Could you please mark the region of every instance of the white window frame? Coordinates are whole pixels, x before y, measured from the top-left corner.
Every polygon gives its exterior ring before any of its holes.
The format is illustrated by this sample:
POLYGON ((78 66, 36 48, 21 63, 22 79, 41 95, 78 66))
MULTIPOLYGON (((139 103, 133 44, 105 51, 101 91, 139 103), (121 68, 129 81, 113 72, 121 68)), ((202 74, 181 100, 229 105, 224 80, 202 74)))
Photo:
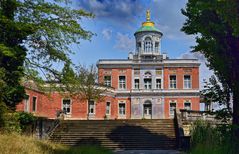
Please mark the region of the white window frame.
POLYGON ((105 75, 104 78, 104 85, 107 86, 111 87, 112 83, 112 76, 110 75, 105 75), (105 77, 110 77, 110 82, 109 80, 105 80, 105 77))
POLYGON ((147 71, 144 73, 143 83, 144 85, 144 89, 148 89, 146 90, 152 89, 152 76, 151 72, 147 71), (150 82, 145 82, 145 80, 150 80, 150 82))
POLYGON ((184 85, 183 83, 184 89, 192 89, 192 76, 191 75, 185 74, 183 77, 184 85), (190 85, 190 87, 186 87, 185 85, 186 81, 185 80, 185 76, 189 76, 191 78, 189 79, 191 80, 187 81, 187 85, 190 85))
POLYGON ((156 82, 155 80, 156 84, 156 89, 162 89, 162 79, 160 78, 156 78, 156 82), (158 87, 158 83, 157 80, 160 80, 160 87, 158 87))
POLYGON ((144 78, 144 89, 148 90, 152 89, 152 82, 152 78, 144 78), (145 82, 145 80, 150 80, 151 82, 145 82))
POLYGON ((108 101, 106 103, 106 115, 111 115, 111 103, 112 102, 108 101), (108 109, 109 112, 107 114, 107 110, 108 104, 109 102, 109 111, 108 109))
POLYGON ((177 89, 177 75, 172 75, 174 74, 170 75, 169 76, 169 89, 177 89), (172 80, 175 82, 171 83, 170 77, 172 76, 175 76, 176 78, 176 80, 172 80), (171 87, 171 85, 174 85, 175 83, 175 87, 171 87))
POLYGON ((173 109, 171 113, 171 105, 170 104, 176 104, 175 107, 176 109, 177 107, 177 102, 174 100, 170 100, 169 102, 169 115, 172 116, 174 115, 174 112, 173 109))
POLYGON ((190 109, 186 109, 189 110, 192 110, 192 105, 191 101, 187 100, 185 101, 184 102, 184 110, 185 108, 186 110, 185 105, 186 103, 190 104, 190 109))
POLYGON ((134 78, 134 89, 140 89, 140 80, 139 78, 134 78), (136 83, 135 80, 138 80, 139 82, 138 83, 138 87, 136 87, 136 83))
POLYGON ((146 38, 145 36, 144 43, 144 53, 149 53, 153 51, 153 47, 152 38, 147 36, 146 38))
POLYGON ((88 101, 88 114, 93 115, 96 113, 95 107, 96 109, 96 105, 95 101, 91 100, 92 101, 88 101), (93 108, 94 106, 93 110, 93 113, 89 112, 91 111, 90 106, 91 108, 90 103, 91 102, 95 103, 94 104, 93 108))
POLYGON ((33 96, 32 98, 32 112, 36 112, 37 110, 37 100, 38 100, 37 96, 33 96), (34 99, 33 98, 36 98, 35 103, 35 110, 33 110, 33 106, 34 100, 33 102, 34 99))
POLYGON ((118 89, 122 90, 126 90, 127 88, 126 83, 127 79, 126 81, 126 76, 124 75, 119 75, 118 78, 118 84, 119 88, 118 89), (122 76, 123 77, 124 76, 125 77, 125 81, 123 82, 120 81, 120 77, 122 76), (124 88, 123 86, 124 84, 124 88), (122 87, 121 88, 121 86, 122 86, 122 87))
POLYGON ((24 112, 30 112, 30 96, 31 95, 27 94, 26 93, 27 99, 25 97, 24 102, 24 112))
POLYGON ((62 110, 64 113, 64 102, 63 104, 64 100, 69 100, 70 102, 69 106, 70 110, 70 112, 65 112, 64 114, 68 115, 72 114, 72 100, 69 98, 63 98, 62 101, 62 110))
POLYGON ((119 101, 118 104, 118 113, 119 117, 125 117, 126 116, 126 102, 124 101, 119 101), (120 104, 124 104, 124 112, 125 114, 120 114, 121 110, 120 109, 120 104))

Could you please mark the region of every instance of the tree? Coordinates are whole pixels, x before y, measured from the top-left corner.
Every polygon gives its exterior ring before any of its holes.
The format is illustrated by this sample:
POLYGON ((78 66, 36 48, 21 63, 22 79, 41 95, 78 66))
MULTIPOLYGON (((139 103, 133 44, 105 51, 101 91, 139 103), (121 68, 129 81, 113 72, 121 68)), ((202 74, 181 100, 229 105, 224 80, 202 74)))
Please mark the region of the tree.
MULTIPOLYGON (((65 64, 63 71, 61 80, 60 85, 57 86, 59 92, 63 92, 63 95, 69 95, 70 97, 78 99, 82 101, 87 101, 87 103, 91 101, 99 102, 105 99, 105 95, 108 91, 109 93, 109 88, 101 84, 97 83, 98 79, 98 75, 97 70, 94 65, 92 65, 88 68, 84 66, 79 66, 75 67, 75 72, 74 70, 69 64, 65 64)), ((89 110, 89 104, 88 106, 88 112, 89 110)), ((89 115, 88 113, 88 117, 89 119, 89 115)))
MULTIPOLYGON (((193 52, 199 52, 205 55, 207 59, 209 68, 213 69, 218 78, 222 84, 227 84, 233 94, 233 124, 239 126, 239 61, 239 8, 238 1, 234 0, 189 0, 186 6, 185 10, 182 10, 182 14, 186 16, 187 18, 182 29, 186 34, 193 35, 197 35, 196 39, 197 45, 193 47, 193 52)), ((238 138, 239 138, 239 128, 235 131, 238 138)))
POLYGON ((82 10, 77 10, 70 7, 70 0, 54 0, 51 2, 47 2, 44 0, 0 0, 0 67, 1 73, 5 73, 1 76, 1 80, 8 86, 1 88, 3 92, 0 99, 9 106, 13 107, 24 98, 24 88, 20 83, 23 76, 36 79, 37 72, 45 76, 46 80, 49 78, 52 80, 59 80, 61 73, 52 66, 56 63, 70 63, 69 54, 75 53, 69 49, 69 45, 73 43, 79 44, 81 39, 90 39, 93 34, 89 31, 84 30, 79 23, 82 17, 93 17, 93 15, 82 10))
POLYGON ((232 115, 231 102, 231 93, 230 89, 226 83, 220 85, 218 81, 214 75, 209 78, 209 82, 205 81, 204 84, 204 89, 200 91, 202 99, 204 103, 210 106, 214 103, 217 103, 221 108, 215 111, 216 115, 217 118, 221 119, 226 122, 231 119, 232 115))

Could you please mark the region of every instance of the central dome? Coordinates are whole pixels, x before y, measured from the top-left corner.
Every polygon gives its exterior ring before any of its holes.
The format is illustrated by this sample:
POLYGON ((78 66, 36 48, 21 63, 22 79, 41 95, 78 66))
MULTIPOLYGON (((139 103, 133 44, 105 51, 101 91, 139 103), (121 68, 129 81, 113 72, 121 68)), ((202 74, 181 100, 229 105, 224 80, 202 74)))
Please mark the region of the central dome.
POLYGON ((146 15, 146 22, 143 22, 141 27, 136 31, 134 35, 136 35, 138 33, 143 32, 147 32, 145 31, 150 32, 157 32, 161 34, 162 35, 163 35, 161 31, 155 27, 154 21, 153 23, 150 19, 150 12, 151 11, 147 10, 146 15))

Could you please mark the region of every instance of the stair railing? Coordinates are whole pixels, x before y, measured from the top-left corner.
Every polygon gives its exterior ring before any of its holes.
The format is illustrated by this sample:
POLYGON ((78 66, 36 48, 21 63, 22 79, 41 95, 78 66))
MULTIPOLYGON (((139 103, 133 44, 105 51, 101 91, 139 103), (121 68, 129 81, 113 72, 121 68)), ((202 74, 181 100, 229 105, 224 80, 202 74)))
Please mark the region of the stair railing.
POLYGON ((58 126, 59 126, 61 120, 60 119, 56 119, 54 122, 53 126, 49 128, 50 129, 46 131, 46 135, 47 133, 46 138, 49 139, 50 137, 58 126))

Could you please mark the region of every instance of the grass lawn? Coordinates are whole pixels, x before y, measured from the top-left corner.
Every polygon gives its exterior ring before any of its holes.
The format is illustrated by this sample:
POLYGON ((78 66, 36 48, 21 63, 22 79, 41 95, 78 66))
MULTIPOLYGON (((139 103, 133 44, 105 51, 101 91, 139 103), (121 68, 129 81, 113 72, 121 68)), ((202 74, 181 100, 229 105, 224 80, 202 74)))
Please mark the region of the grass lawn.
POLYGON ((0 154, 51 154, 112 154, 112 151, 109 150, 101 147, 91 146, 74 147, 70 147, 59 144, 52 143, 49 141, 45 141, 36 139, 32 137, 28 137, 15 134, 0 134, 0 154))

